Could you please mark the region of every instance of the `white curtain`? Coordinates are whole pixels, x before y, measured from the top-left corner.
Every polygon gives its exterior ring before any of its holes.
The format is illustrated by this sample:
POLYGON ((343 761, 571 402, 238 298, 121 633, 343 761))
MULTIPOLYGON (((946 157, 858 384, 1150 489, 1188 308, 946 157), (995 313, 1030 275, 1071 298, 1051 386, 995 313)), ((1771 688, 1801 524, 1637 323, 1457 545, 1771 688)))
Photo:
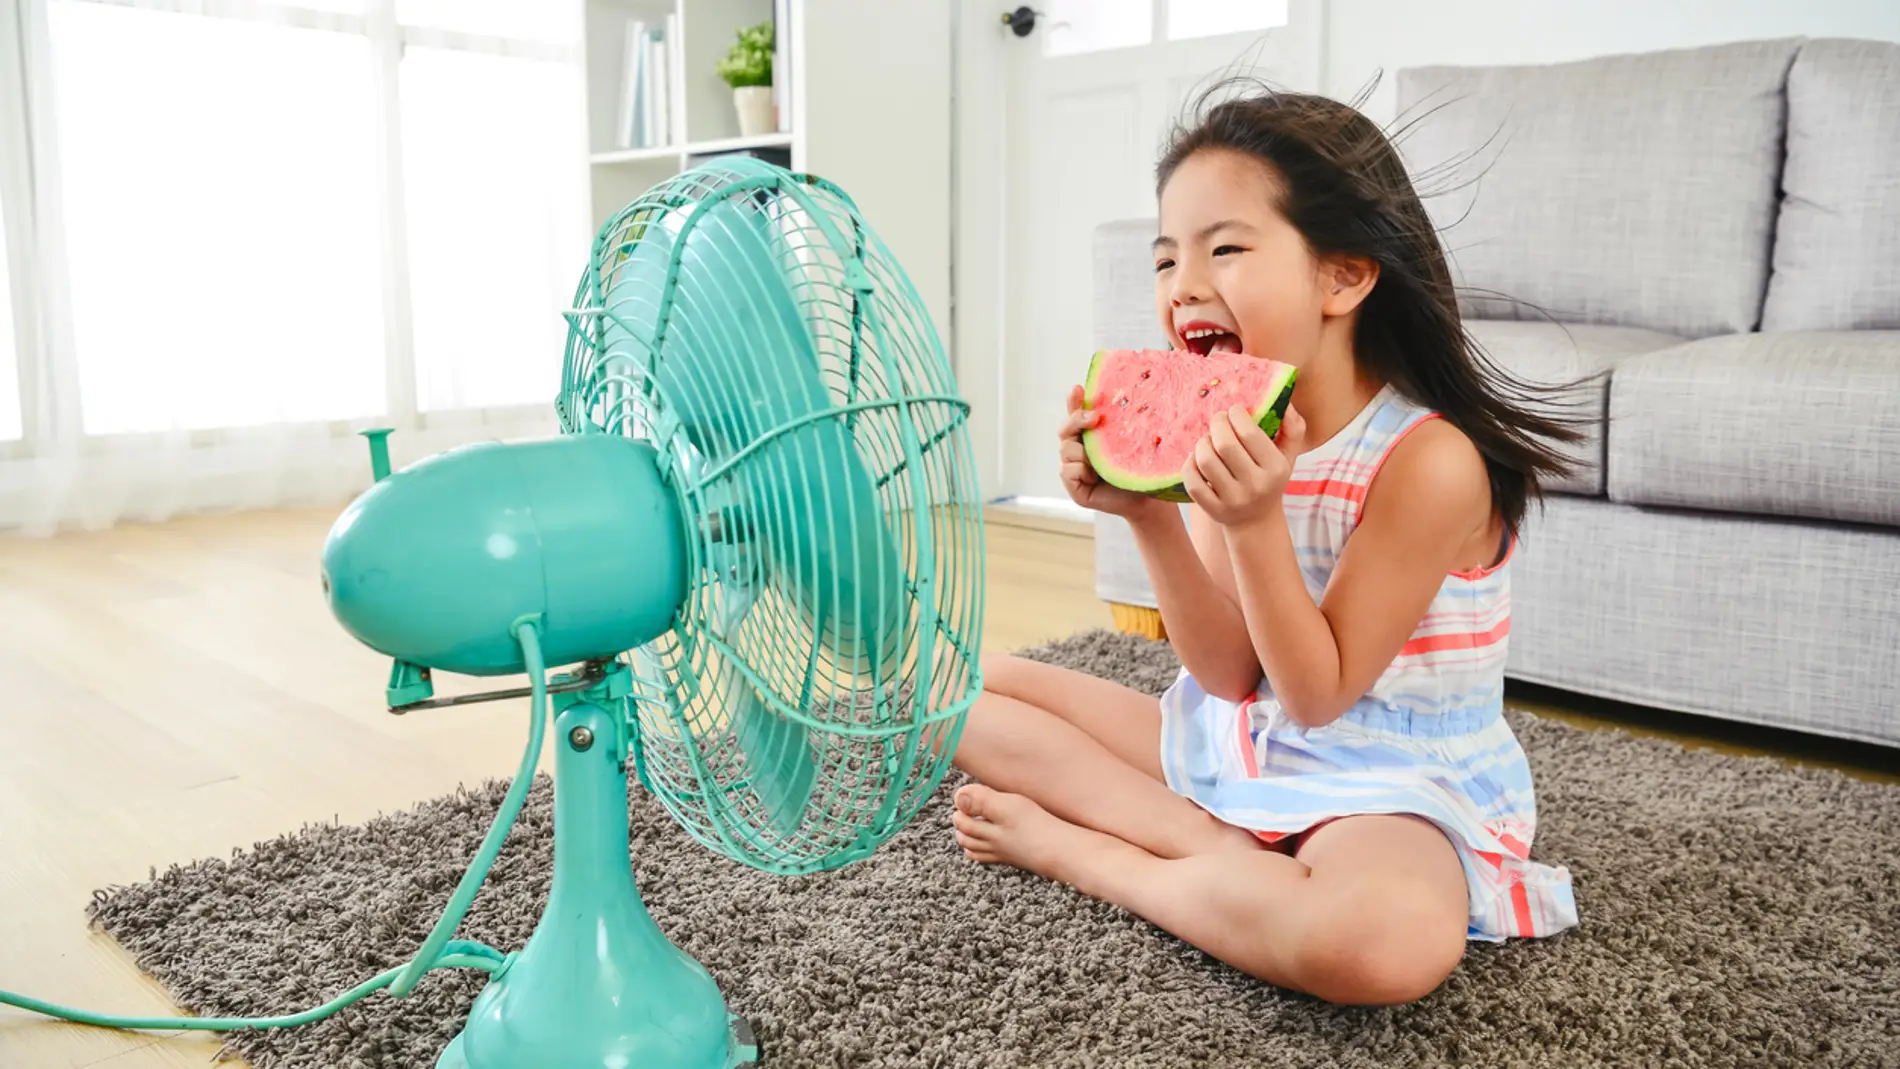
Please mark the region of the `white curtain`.
POLYGON ((22 0, 11 43, 14 123, 0 122, 9 175, 0 175, 15 280, 0 376, 0 528, 36 532, 163 519, 181 512, 340 502, 369 482, 367 449, 356 431, 389 425, 398 464, 468 441, 550 433, 571 293, 586 261, 589 233, 579 0, 22 0))

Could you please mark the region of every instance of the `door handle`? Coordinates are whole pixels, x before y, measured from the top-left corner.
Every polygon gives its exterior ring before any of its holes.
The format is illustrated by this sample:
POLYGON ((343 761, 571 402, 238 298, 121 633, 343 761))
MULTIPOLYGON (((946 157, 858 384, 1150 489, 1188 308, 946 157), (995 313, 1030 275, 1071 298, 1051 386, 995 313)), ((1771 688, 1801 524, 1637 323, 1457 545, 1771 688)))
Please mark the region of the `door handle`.
POLYGON ((1003 14, 1001 22, 1010 29, 1018 38, 1025 37, 1033 31, 1040 13, 1025 5, 1017 7, 1014 11, 1003 14))

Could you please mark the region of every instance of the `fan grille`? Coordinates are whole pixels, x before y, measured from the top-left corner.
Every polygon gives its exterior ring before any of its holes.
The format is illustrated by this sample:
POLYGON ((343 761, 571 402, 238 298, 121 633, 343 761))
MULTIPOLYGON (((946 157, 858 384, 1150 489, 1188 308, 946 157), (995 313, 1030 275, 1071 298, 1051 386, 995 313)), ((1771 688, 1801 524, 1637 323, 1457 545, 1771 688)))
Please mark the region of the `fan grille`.
POLYGON ((977 661, 983 598, 981 506, 967 439, 967 405, 959 398, 935 328, 909 280, 842 191, 820 180, 740 157, 700 167, 652 190, 603 226, 575 301, 559 411, 564 432, 621 434, 654 443, 687 522, 688 596, 671 632, 627 656, 638 681, 631 705, 640 778, 699 842, 745 863, 784 873, 834 867, 862 857, 913 817, 944 775, 958 726, 980 685, 977 661))

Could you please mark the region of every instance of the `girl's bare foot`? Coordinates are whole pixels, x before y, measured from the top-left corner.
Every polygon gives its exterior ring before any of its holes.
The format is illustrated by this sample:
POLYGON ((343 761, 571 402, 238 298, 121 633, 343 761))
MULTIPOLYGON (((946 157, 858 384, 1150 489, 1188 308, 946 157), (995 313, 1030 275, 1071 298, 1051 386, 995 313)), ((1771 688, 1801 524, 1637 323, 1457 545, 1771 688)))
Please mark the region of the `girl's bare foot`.
POLYGON ((954 821, 957 840, 969 857, 979 862, 1007 864, 1059 882, 1070 882, 1077 856, 1102 838, 1100 834, 1063 821, 1026 796, 1001 792, 979 784, 969 784, 956 791, 954 821))

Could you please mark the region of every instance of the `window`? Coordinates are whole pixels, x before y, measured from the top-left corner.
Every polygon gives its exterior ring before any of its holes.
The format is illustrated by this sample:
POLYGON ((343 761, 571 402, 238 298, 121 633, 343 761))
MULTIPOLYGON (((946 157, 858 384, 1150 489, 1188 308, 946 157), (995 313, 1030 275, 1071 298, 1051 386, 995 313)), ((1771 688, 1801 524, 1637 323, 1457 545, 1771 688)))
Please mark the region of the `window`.
MULTIPOLYGON (((1043 39, 1043 55, 1053 57, 1148 45, 1154 41, 1157 11, 1154 0, 1049 0, 1047 18, 1037 28, 1048 27, 1043 39)), ((1254 33, 1287 25, 1288 0, 1164 0, 1166 41, 1178 41, 1229 34, 1254 33)))
MULTIPOLYGON (((392 411, 391 381, 412 380, 417 409, 428 412, 548 402, 558 387, 566 306, 588 255, 584 120, 576 3, 445 0, 157 0, 136 6, 96 0, 47 0, 53 107, 80 425, 88 436, 369 419, 392 411), (382 47, 380 22, 366 13, 394 6, 402 55, 382 47)), ((0 391, 0 432, 6 424, 9 395, 0 391)))
POLYGON ((61 2, 50 9, 71 314, 83 430, 98 435, 354 418, 381 412, 385 394, 383 289, 371 50, 364 36, 90 3, 61 2))
POLYGON ((405 54, 401 76, 405 200, 410 246, 410 283, 418 407, 423 411, 551 401, 558 387, 568 328, 561 311, 570 307, 587 259, 586 179, 573 168, 574 146, 585 140, 583 92, 578 72, 570 67, 536 60, 414 47, 405 54))
POLYGON ((8 258, 8 249, 4 212, 0 210, 0 442, 18 439, 22 433, 18 364, 8 258))
POLYGON ((448 31, 560 44, 573 43, 580 34, 578 6, 540 0, 396 0, 396 18, 405 26, 433 28, 448 31))
POLYGON ((1286 25, 1288 20, 1288 0, 1168 0, 1168 17, 1167 36, 1170 41, 1237 33, 1256 32, 1286 25))
POLYGON ((1043 55, 1052 57, 1147 45, 1151 42, 1154 21, 1153 0, 1049 0, 1043 55))

